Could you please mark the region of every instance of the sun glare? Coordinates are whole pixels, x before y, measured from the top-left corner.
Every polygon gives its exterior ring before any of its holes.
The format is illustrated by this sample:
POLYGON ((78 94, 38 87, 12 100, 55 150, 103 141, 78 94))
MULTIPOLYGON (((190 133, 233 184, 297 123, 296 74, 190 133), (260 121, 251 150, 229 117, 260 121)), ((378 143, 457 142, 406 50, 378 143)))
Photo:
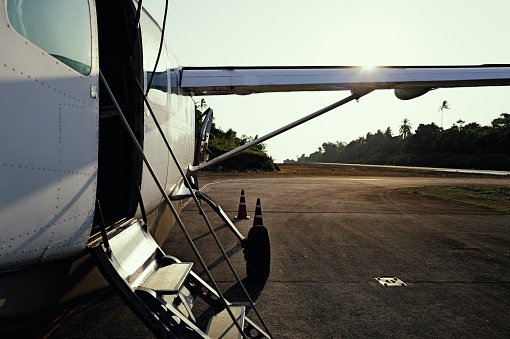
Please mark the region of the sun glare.
POLYGON ((361 67, 363 71, 368 72, 373 71, 377 66, 378 65, 370 64, 364 64, 366 65, 362 65, 361 67))

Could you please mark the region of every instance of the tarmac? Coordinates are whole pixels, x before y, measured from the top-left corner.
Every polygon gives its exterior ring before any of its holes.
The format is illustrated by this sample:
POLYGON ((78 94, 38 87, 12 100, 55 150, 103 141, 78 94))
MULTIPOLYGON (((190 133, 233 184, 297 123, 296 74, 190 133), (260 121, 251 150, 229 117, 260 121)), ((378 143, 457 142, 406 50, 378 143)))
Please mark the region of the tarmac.
MULTIPOLYGON (((241 189, 245 191, 248 213, 252 219, 234 221, 242 234, 247 235, 252 224, 256 199, 261 199, 264 224, 269 230, 271 245, 271 275, 265 284, 248 283, 245 278, 245 261, 238 240, 205 203, 204 208, 227 253, 274 338, 504 338, 510 336, 510 214, 475 206, 398 191, 397 187, 442 184, 449 185, 474 183, 509 184, 506 179, 387 177, 362 177, 264 176, 207 175, 199 178, 203 191, 217 201, 232 219, 237 214, 241 189), (399 278, 397 286, 383 286, 378 278, 399 278)), ((150 338, 154 337, 115 295, 106 295, 78 308, 48 338, 150 338)), ((204 259, 228 301, 244 301, 240 288, 208 231, 197 207, 191 202, 183 209, 182 218, 204 259)), ((162 250, 184 261, 195 261, 194 271, 203 276, 203 270, 198 264, 179 230, 175 227, 162 250)), ((249 318, 259 323, 253 311, 248 311, 249 318)))

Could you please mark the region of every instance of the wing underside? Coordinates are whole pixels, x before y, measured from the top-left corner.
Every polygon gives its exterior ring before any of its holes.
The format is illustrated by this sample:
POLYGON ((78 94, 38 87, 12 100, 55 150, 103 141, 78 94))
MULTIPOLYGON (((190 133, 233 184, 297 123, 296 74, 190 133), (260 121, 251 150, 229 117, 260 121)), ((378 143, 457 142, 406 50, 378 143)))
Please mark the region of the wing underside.
POLYGON ((348 90, 355 92, 379 89, 395 89, 397 95, 406 91, 424 92, 436 88, 492 86, 510 86, 510 65, 481 65, 479 66, 395 66, 373 67, 342 66, 334 67, 183 67, 181 75, 181 86, 195 96, 236 94, 243 95, 255 93, 305 91, 325 91, 348 90))

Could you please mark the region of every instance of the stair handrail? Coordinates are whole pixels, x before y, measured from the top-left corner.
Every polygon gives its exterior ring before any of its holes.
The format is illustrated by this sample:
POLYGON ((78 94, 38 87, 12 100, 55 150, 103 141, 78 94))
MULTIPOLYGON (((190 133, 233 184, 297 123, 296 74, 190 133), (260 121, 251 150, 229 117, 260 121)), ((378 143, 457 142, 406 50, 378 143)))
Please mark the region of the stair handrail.
MULTIPOLYGON (((162 185, 153 169, 137 139, 118 103, 100 69, 99 76, 104 85, 106 90, 118 112, 121 119, 128 133, 134 144, 136 150, 141 156, 147 168, 175 218, 180 228, 198 260, 204 271, 213 285, 220 298, 220 299, 225 306, 228 312, 239 332, 244 338, 248 338, 238 323, 233 313, 228 307, 228 302, 221 292, 216 282, 194 243, 189 233, 183 223, 175 208, 172 204, 162 185)), ((175 161, 177 160, 171 152, 175 161)), ((180 169, 180 165, 176 167, 180 169)))

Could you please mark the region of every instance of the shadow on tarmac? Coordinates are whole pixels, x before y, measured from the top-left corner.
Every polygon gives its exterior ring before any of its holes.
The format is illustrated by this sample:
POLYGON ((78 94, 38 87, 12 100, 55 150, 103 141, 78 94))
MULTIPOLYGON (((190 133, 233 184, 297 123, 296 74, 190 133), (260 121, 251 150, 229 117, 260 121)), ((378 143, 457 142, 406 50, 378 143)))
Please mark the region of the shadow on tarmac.
MULTIPOLYGON (((256 303, 263 290, 265 286, 265 282, 252 282, 245 278, 240 281, 253 302, 256 303)), ((248 301, 242 287, 240 283, 236 283, 223 293, 225 299, 231 302, 248 302, 248 301)), ((199 326, 205 328, 211 316, 215 311, 214 307, 209 307, 198 317, 197 322, 199 326)), ((249 312, 249 308, 247 308, 247 313, 249 312)))

